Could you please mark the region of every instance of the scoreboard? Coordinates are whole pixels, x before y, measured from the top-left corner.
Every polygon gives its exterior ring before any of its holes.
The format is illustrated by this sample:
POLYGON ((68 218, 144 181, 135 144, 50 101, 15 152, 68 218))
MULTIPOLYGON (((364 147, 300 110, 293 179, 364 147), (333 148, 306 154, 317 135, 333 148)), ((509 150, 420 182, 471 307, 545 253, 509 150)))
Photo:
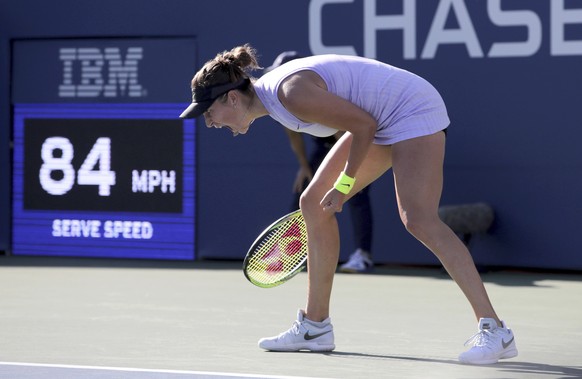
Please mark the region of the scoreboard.
POLYGON ((158 105, 52 105, 22 105, 15 107, 14 116, 13 230, 13 254, 125 257, 175 259, 192 259, 194 255, 194 122, 179 120, 180 106, 158 105))
POLYGON ((196 202, 195 120, 180 120, 179 115, 191 98, 189 82, 196 65, 196 39, 192 37, 153 37, 149 38, 77 38, 57 39, 47 38, 14 40, 12 46, 12 84, 11 88, 13 144, 12 197, 12 254, 19 255, 138 258, 191 260, 195 258, 196 202))

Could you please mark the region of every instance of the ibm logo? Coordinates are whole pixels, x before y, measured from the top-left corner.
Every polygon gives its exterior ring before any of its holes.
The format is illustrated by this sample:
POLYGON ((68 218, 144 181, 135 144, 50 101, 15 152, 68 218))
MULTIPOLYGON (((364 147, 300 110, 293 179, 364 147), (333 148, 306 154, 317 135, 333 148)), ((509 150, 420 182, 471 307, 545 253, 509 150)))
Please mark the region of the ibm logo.
POLYGON ((138 81, 138 64, 143 56, 143 47, 128 47, 124 60, 119 47, 111 47, 102 49, 98 48, 61 48, 59 54, 60 59, 63 65, 63 80, 59 87, 59 97, 74 97, 91 98, 103 96, 111 98, 124 96, 129 97, 143 97, 148 94, 138 81))

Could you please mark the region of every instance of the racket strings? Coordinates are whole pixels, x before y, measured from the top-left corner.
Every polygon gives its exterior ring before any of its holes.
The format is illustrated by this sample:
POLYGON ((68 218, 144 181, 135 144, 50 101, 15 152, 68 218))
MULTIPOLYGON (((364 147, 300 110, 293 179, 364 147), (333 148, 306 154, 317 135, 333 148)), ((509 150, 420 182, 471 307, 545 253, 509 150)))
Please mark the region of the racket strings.
POLYGON ((287 221, 279 225, 265 235, 263 239, 255 246, 255 253, 248 262, 247 273, 255 281, 266 284, 273 284, 279 282, 284 279, 289 275, 295 273, 298 268, 304 264, 307 250, 307 237, 306 228, 302 218, 296 218, 287 221))

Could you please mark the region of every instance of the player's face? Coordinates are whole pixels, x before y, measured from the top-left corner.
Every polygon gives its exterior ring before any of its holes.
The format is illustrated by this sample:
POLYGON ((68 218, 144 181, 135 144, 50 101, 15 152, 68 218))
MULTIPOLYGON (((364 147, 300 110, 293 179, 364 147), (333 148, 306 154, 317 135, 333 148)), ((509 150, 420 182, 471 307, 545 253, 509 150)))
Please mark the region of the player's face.
POLYGON ((206 125, 210 128, 214 127, 220 129, 224 127, 228 128, 236 137, 239 134, 245 134, 248 130, 252 121, 250 123, 246 118, 248 111, 247 107, 243 106, 234 106, 240 103, 241 96, 233 96, 230 92, 223 97, 216 100, 203 115, 204 115, 206 125))

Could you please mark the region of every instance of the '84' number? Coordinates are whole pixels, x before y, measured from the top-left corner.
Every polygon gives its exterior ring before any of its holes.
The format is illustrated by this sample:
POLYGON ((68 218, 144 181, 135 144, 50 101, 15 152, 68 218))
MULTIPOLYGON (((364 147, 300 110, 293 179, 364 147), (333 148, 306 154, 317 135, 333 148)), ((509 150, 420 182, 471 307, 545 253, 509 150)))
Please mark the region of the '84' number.
MULTIPOLYGON (((43 163, 40 168, 39 177, 42 188, 48 193, 52 195, 63 195, 70 191, 73 187, 75 183, 75 170, 71 163, 74 156, 74 149, 69 139, 62 137, 50 137, 45 140, 41 149, 41 155, 43 163), (58 179, 53 178, 52 172, 62 172, 62 178, 58 179), (62 153, 59 155, 54 152, 58 150, 62 153)), ((110 196, 110 187, 116 184, 116 177, 115 172, 110 170, 111 162, 111 143, 110 138, 104 137, 99 137, 95 143, 77 173, 77 184, 82 185, 95 185, 99 187, 99 196, 110 196)))

